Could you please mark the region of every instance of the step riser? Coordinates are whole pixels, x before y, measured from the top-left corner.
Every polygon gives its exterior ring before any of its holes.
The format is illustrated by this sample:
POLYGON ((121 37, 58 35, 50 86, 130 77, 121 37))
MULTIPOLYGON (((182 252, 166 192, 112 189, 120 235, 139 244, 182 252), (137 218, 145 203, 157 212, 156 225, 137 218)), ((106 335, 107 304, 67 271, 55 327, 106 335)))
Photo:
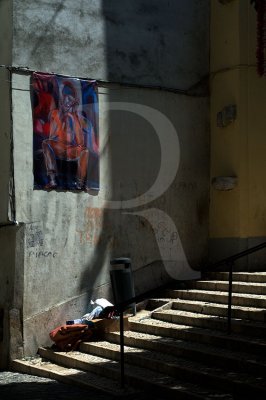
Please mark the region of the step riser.
MULTIPOLYGON (((266 389, 263 378, 266 371, 265 355, 266 357, 266 273, 233 273, 233 281, 231 335, 227 334, 228 328, 227 316, 228 310, 228 273, 204 273, 201 280, 178 283, 158 298, 146 300, 141 313, 129 319, 129 330, 124 337, 125 351, 124 355, 125 367, 125 385, 137 388, 166 399, 193 400, 207 400, 221 397, 228 400, 247 398, 255 400, 266 398, 266 389), (136 333, 141 331, 147 335, 136 333)), ((28 373, 42 374, 35 367, 42 365, 44 370, 44 376, 60 380, 60 375, 64 376, 64 381, 74 384, 79 380, 88 387, 87 381, 93 382, 93 374, 97 374, 103 385, 108 388, 111 381, 115 382, 116 394, 120 394, 121 388, 119 384, 121 378, 120 351, 120 336, 118 331, 106 334, 105 341, 101 339, 80 344, 79 352, 59 352, 43 348, 39 348, 39 355, 45 359, 25 360, 22 367, 18 361, 17 367, 28 373)))
POLYGON ((65 367, 79 369, 85 371, 93 372, 97 374, 102 375, 108 378, 119 380, 120 376, 119 371, 115 369, 105 368, 104 365, 95 364, 95 363, 91 364, 84 361, 75 359, 67 356, 65 352, 60 354, 51 352, 47 352, 47 351, 40 348, 38 352, 40 356, 48 359, 53 362, 65 367))
MULTIPOLYGON (((222 321, 214 319, 208 318, 198 318, 179 314, 177 315, 168 313, 158 312, 153 312, 152 317, 158 320, 184 325, 201 328, 217 330, 223 332, 227 332, 228 325, 226 320, 222 321)), ((242 335, 255 337, 266 337, 266 327, 260 327, 243 325, 232 320, 231 325, 231 331, 234 333, 242 334, 242 335)))
POLYGON ((130 329, 139 332, 173 338, 188 341, 199 342, 203 344, 210 344, 215 346, 232 350, 244 352, 252 354, 252 355, 257 354, 261 356, 266 354, 266 346, 264 346, 247 341, 242 342, 233 338, 229 336, 225 336, 219 337, 215 336, 211 336, 207 334, 200 333, 192 330, 182 330, 160 326, 148 325, 135 322, 130 322, 130 329))
MULTIPOLYGON (((139 354, 124 353, 124 358, 126 363, 140 366, 148 369, 175 377, 177 376, 182 379, 188 380, 196 384, 208 385, 209 387, 222 389, 226 386, 230 390, 240 393, 244 391, 250 393, 255 390, 248 385, 241 383, 239 384, 230 380, 222 376, 218 377, 213 375, 211 377, 199 371, 191 370, 189 367, 183 368, 173 364, 168 364, 154 359, 151 363, 151 359, 146 359, 139 354)), ((82 350, 91 354, 117 361, 121 360, 119 351, 109 349, 102 347, 98 347, 92 344, 87 343, 82 346, 82 350)), ((260 389, 258 393, 261 393, 260 389)), ((264 394, 266 395, 266 390, 264 394)))
MULTIPOLYGON (((173 302, 172 307, 173 309, 206 314, 217 316, 227 317, 228 311, 227 307, 223 307, 201 304, 203 305, 185 303, 177 302, 173 302)), ((244 319, 252 321, 262 322, 266 322, 266 312, 263 308, 261 311, 249 311, 234 309, 232 308, 231 312, 232 318, 244 319)))
MULTIPOLYGON (((121 376, 120 373, 120 367, 118 363, 115 369, 111 369, 95 363, 92 364, 78 360, 68 356, 64 353, 60 354, 44 350, 41 347, 39 350, 39 354, 50 361, 55 362, 66 367, 71 368, 77 368, 83 371, 90 371, 101 375, 106 377, 115 379, 119 381, 121 376)), ((141 390, 145 389, 152 393, 156 394, 160 394, 167 398, 171 399, 178 394, 178 398, 182 400, 204 400, 202 396, 199 396, 192 393, 184 393, 181 391, 175 392, 177 391, 166 386, 162 386, 145 380, 145 378, 142 379, 134 376, 127 375, 126 370, 127 366, 125 364, 125 382, 126 384, 135 388, 139 387, 141 390)))
MULTIPOLYGON (((237 281, 255 283, 266 283, 266 274, 260 273, 262 274, 250 273, 233 273, 233 281, 237 281)), ((228 282, 229 276, 230 275, 226 272, 205 272, 207 273, 203 273, 204 278, 206 279, 215 280, 219 280, 219 281, 223 280, 228 282)))
POLYGON ((32 361, 18 360, 14 360, 11 365, 11 369, 17 372, 28 374, 56 380, 63 383, 85 388, 86 389, 95 391, 95 390, 101 393, 109 394, 111 396, 124 394, 120 387, 116 383, 115 381, 105 380, 103 383, 103 378, 99 377, 98 375, 92 374, 88 376, 84 373, 80 373, 80 371, 72 369, 67 371, 67 369, 57 365, 49 363, 45 363, 45 365, 32 365, 32 361))
MULTIPOLYGON (((185 300, 189 300, 193 301, 193 300, 210 302, 211 303, 228 304, 228 294, 218 294, 214 292, 213 293, 195 292, 176 290, 170 290, 165 292, 165 296, 173 299, 179 298, 185 300)), ((232 304, 238 306, 248 307, 252 307, 266 309, 266 299, 262 298, 257 298, 255 299, 247 297, 239 297, 233 293, 232 300, 232 304)))
MULTIPOLYGON (((200 350, 188 348, 179 348, 175 346, 168 345, 164 343, 160 343, 160 351, 164 353, 178 357, 186 358, 193 361, 203 362, 205 365, 222 367, 227 368, 230 364, 230 368, 236 371, 243 372, 247 372, 251 374, 266 374, 266 366, 261 364, 256 364, 252 362, 245 360, 237 360, 233 358, 229 358, 222 355, 218 353, 216 354, 212 354, 200 350)), ((158 351, 158 343, 154 341, 137 338, 133 338, 124 336, 124 343, 126 346, 139 348, 152 351, 158 351)), ((106 335, 106 340, 112 343, 120 344, 120 335, 115 333, 110 333, 106 335)))
MULTIPOLYGON (((189 284, 189 287, 195 289, 211 291, 222 291, 227 292, 228 290, 228 283, 224 282, 208 281, 194 281, 189 284)), ((233 283, 232 289, 234 293, 250 294, 261 295, 266 295, 266 285, 264 284, 257 284, 257 286, 252 286, 252 284, 248 285, 243 285, 235 283, 233 283)))
MULTIPOLYGON (((50 371, 43 368, 35 367, 36 366, 27 365, 20 361, 14 360, 11 365, 11 370, 21 373, 38 376, 45 378, 54 379, 60 379, 60 375, 59 374, 51 373, 50 371)), ((69 382, 64 382, 67 383, 69 382)))

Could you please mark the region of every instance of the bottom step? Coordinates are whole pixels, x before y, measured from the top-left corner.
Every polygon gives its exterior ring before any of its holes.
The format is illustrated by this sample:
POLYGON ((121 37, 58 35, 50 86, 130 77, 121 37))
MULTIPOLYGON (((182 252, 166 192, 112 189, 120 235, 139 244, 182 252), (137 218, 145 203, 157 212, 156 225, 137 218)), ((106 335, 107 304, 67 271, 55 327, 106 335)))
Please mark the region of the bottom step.
MULTIPOLYGON (((184 380, 177 377, 172 377, 167 374, 130 364, 125 363, 125 382, 130 387, 137 388, 142 394, 145 392, 153 395, 153 399, 163 399, 167 398, 171 399, 176 398, 180 400, 210 400, 220 398, 224 400, 230 400, 235 399, 227 390, 221 391, 204 386, 199 385, 184 380)), ((107 378, 117 380, 118 384, 120 383, 120 362, 90 354, 75 351, 69 352, 59 352, 46 348, 39 348, 39 354, 43 359, 56 364, 71 368, 72 366, 79 370, 96 373, 107 378)), ((139 398, 135 396, 134 399, 139 398)))
POLYGON ((109 395, 123 396, 131 394, 136 394, 139 392, 130 388, 121 389, 119 383, 111 379, 88 372, 77 370, 79 369, 67 368, 47 361, 43 361, 40 357, 38 357, 28 359, 18 360, 13 360, 11 366, 12 370, 18 372, 47 378, 54 379, 60 382, 98 391, 101 393, 105 393, 109 395))

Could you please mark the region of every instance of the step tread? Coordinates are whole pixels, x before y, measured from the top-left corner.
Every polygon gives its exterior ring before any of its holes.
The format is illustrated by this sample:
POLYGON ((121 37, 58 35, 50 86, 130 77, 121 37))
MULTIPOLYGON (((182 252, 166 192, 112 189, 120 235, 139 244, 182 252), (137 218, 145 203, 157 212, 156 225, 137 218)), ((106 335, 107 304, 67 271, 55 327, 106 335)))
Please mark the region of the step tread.
MULTIPOLYGON (((266 283, 256 283, 237 281, 232 281, 232 289, 233 293, 237 293, 252 294, 262 295, 266 296, 266 283)), ((222 290, 228 290, 229 285, 228 281, 209 280, 203 279, 205 280, 201 280, 189 282, 187 287, 193 289, 206 289, 211 291, 222 290)))
MULTIPOLYGON (((210 301, 198 300, 192 300, 176 299, 172 299, 172 306, 178 306, 179 304, 192 305, 204 306, 208 306, 216 308, 223 309, 227 310, 228 306, 227 304, 215 303, 210 301)), ((240 310, 246 312, 262 313, 266 312, 266 308, 262 307, 246 306, 234 305, 233 303, 232 308, 232 310, 240 310)))
MULTIPOLYGON (((215 290, 196 289, 171 289, 165 290, 165 297, 174 299, 193 300, 207 301, 211 303, 215 303, 228 304, 228 292, 219 290, 213 291, 215 290)), ((249 306, 260 308, 266 308, 266 297, 265 295, 237 293, 233 291, 232 296, 232 305, 249 306)))
MULTIPOLYGON (((232 283, 236 285, 242 286, 245 287, 261 287, 259 286, 265 287, 266 285, 266 283, 262 282, 249 282, 237 281, 233 279, 232 283)), ((225 280, 220 280, 214 279, 216 280, 204 279, 200 279, 196 281, 192 281, 195 283, 202 283, 202 282, 206 283, 210 283, 219 284, 228 285, 228 282, 223 281, 225 280)))
MULTIPOLYGON (((165 353, 129 346, 124 346, 125 358, 126 361, 131 364, 132 358, 139 362, 139 359, 147 360, 146 361, 151 369, 155 370, 159 367, 161 369, 164 364, 173 369, 172 373, 177 374, 182 370, 184 370, 194 375, 200 376, 202 379, 207 376, 211 379, 219 380, 223 384, 228 384, 228 381, 234 382, 235 384, 260 386, 266 391, 266 382, 263 381, 263 376, 252 376, 249 374, 241 372, 234 372, 226 370, 223 368, 215 366, 210 367, 203 364, 201 362, 189 360, 181 357, 176 357, 172 355, 165 353)), ((109 352, 108 353, 107 357, 114 357, 119 360, 120 350, 120 345, 106 341, 100 341, 98 342, 92 342, 84 343, 81 348, 82 351, 93 352, 99 350, 103 350, 103 353, 109 352)))
MULTIPOLYGON (((95 389, 109 394, 125 394, 117 381, 86 371, 82 371, 78 369, 65 367, 51 362, 42 360, 40 357, 31 357, 30 359, 12 360, 12 369, 16 371, 58 380, 59 381, 95 389)), ((128 388, 126 392, 133 392, 132 388, 128 388)))
MULTIPOLYGON (((225 322, 227 322, 227 316, 220 316, 201 313, 175 309, 171 308, 173 309, 166 309, 155 311, 152 312, 152 317, 156 316, 157 317, 161 315, 185 316, 196 319, 202 319, 215 320, 225 322)), ((262 322, 252 321, 243 320, 239 318, 235 318, 231 318, 232 323, 241 324, 245 326, 247 326, 262 327, 266 329, 266 324, 262 322)))
MULTIPOLYGON (((191 300, 176 299, 172 299, 173 306, 174 305, 182 304, 201 305, 203 306, 208 305, 214 307, 220 308, 227 309, 227 304, 215 303, 209 301, 191 300)), ((247 306, 233 305, 232 304, 232 309, 239 310, 255 312, 266 312, 266 308, 262 307, 247 306)))
MULTIPOLYGON (((221 303, 212 301, 215 299, 184 299, 180 297, 174 298, 165 298, 164 300, 163 308, 170 308, 202 313, 207 313, 211 315, 227 315, 228 309, 228 303, 226 302, 221 303), (217 312, 219 314, 214 314, 217 312)), ((233 317, 240 318, 246 320, 262 322, 266 322, 266 302, 265 306, 261 307, 257 306, 232 304, 231 307, 233 317)), ((159 310, 162 307, 155 307, 148 311, 147 310, 147 315, 159 310)), ((153 304, 151 299, 152 306, 153 304)))
POLYGON ((253 343, 262 346, 266 349, 266 344, 264 340, 260 338, 249 337, 247 336, 243 337, 243 336, 232 333, 229 335, 213 329, 206 329, 198 327, 192 327, 188 325, 171 323, 172 322, 163 321, 152 318, 146 318, 139 321, 130 321, 130 329, 135 331, 138 326, 143 326, 159 328, 165 328, 167 334, 170 330, 178 332, 179 331, 189 333, 198 333, 207 337, 215 337, 225 340, 234 341, 246 343, 253 343))
MULTIPOLYGON (((237 280, 241 281, 252 282, 266 282, 266 272, 233 272, 233 280, 237 279, 237 280)), ((203 276, 208 277, 211 279, 215 279, 217 277, 221 279, 219 280, 223 280, 228 279, 230 273, 226 272, 212 271, 207 271, 203 273, 203 276)))
MULTIPOLYGON (((168 391, 179 393, 185 392, 192 395, 191 399, 211 399, 214 394, 219 393, 219 391, 213 391, 200 386, 171 377, 156 371, 151 371, 144 368, 125 364, 125 377, 129 377, 137 379, 140 382, 152 384, 156 387, 163 388, 168 391)), ((82 362, 85 369, 85 364, 90 368, 100 364, 103 373, 108 370, 112 372, 118 380, 120 377, 120 369, 119 362, 108 359, 109 358, 100 357, 86 353, 82 353, 78 351, 64 352, 58 352, 45 348, 39 348, 39 352, 41 356, 52 360, 55 358, 59 363, 70 362, 77 360, 82 362)), ((231 395, 226 394, 226 399, 232 399, 231 395)))
MULTIPOLYGON (((176 293, 181 293, 183 292, 188 293, 188 292, 192 294, 197 293, 201 293, 208 294, 212 296, 228 296, 228 292, 226 291, 222 291, 218 290, 214 292, 214 291, 209 290, 189 289, 171 289, 166 292, 170 294, 171 292, 176 293)), ((266 301, 266 295, 256 294, 248 294, 248 297, 251 299, 265 299, 266 301)), ((233 297, 238 298, 245 298, 246 300, 247 295, 246 293, 233 293, 233 297)), ((169 298, 171 298, 171 296, 166 296, 169 298)))
MULTIPOLYGON (((246 363, 258 364, 266 368, 266 362, 265 358, 238 351, 234 351, 214 346, 210 344, 206 345, 201 343, 196 343, 187 341, 180 339, 175 339, 170 337, 166 337, 158 335, 154 335, 146 333, 138 332, 130 330, 124 332, 125 343, 127 339, 133 339, 134 346, 137 346, 139 341, 143 347, 143 341, 147 343, 147 345, 154 343, 164 350, 168 348, 170 352, 177 351, 181 349, 192 351, 202 354, 206 353, 221 357, 225 359, 233 360, 246 363)), ((113 332, 106 334, 106 338, 111 342, 115 339, 118 341, 120 340, 120 332, 113 332)))

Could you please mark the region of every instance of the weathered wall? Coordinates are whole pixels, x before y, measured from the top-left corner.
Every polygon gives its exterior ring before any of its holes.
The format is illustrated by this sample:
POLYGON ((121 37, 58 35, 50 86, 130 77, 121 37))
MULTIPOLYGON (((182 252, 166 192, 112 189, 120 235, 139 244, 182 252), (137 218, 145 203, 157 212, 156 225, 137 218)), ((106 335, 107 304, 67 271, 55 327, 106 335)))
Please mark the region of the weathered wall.
MULTIPOLYGON (((117 87, 113 100, 133 104, 141 99, 142 104, 160 111, 169 118, 177 129, 180 146, 180 164, 177 176, 172 185, 157 199, 151 202, 148 197, 145 205, 137 209, 129 207, 125 210, 108 208, 107 200, 118 200, 118 204, 147 191, 156 177, 160 164, 160 150, 156 133, 146 121, 136 114, 119 111, 107 112, 109 104, 106 100, 115 88, 100 89, 101 175, 101 189, 98 196, 65 192, 32 191, 32 127, 29 88, 29 77, 15 74, 12 79, 17 90, 13 90, 14 118, 16 205, 17 219, 25 224, 24 336, 32 339, 26 343, 26 349, 29 353, 37 346, 34 340, 34 325, 42 319, 48 329, 67 319, 80 316, 85 311, 90 297, 99 294, 109 297, 109 262, 112 257, 126 255, 132 258, 137 293, 163 283, 170 277, 161 261, 160 247, 163 252, 165 262, 175 263, 175 268, 179 268, 178 259, 171 255, 179 248, 179 258, 184 257, 180 252, 182 245, 189 263, 195 267, 202 258, 207 247, 208 177, 208 152, 207 121, 200 116, 206 112, 207 99, 193 99, 168 93, 163 96, 160 91, 133 89, 129 92, 117 87), (150 209, 154 210, 154 218, 149 218, 150 209), (155 210, 164 211, 163 216, 155 210), (110 126, 117 128, 110 132, 110 126), (166 218, 171 219, 173 227, 166 218), (154 226, 150 223, 155 218, 154 226)), ((43 332, 43 340, 47 339, 47 332, 43 332)), ((171 265, 168 272, 173 270, 171 265)))
POLYGON ((44 0, 14 0, 14 34, 13 63, 39 70, 51 71, 72 75, 88 76, 98 79, 164 86, 185 89, 197 82, 208 73, 209 0, 166 1, 155 0, 151 2, 146 0, 118 0, 114 1, 104 0, 56 0, 52 1, 44 0))
MULTIPOLYGON (((208 238, 208 149, 208 98, 204 85, 199 87, 203 96, 191 97, 159 90, 135 88, 109 84, 99 88, 100 118, 100 192, 94 196, 84 193, 33 191, 32 154, 32 129, 29 75, 13 73, 13 105, 15 179, 17 220, 25 226, 23 329, 25 354, 35 353, 38 344, 47 344, 49 330, 68 319, 78 317, 85 312, 90 297, 102 295, 110 298, 109 261, 114 256, 131 256, 133 265, 136 291, 141 292, 156 286, 171 278, 198 276, 191 269, 199 264, 206 255, 208 238), (36 335, 35 325, 46 326, 42 333, 36 335)), ((152 9, 149 1, 118 1, 110 10, 110 2, 101 1, 65 1, 14 1, 14 20, 13 63, 38 70, 139 84, 167 86, 181 89, 188 88, 208 73, 208 1, 169 2, 163 7, 160 1, 154 1, 152 9)))
POLYGON ((12 19, 12 12, 13 2, 9 0, 1 0, 0 5, 0 32, 1 36, 0 45, 0 64, 5 64, 10 65, 12 62, 12 26, 13 28, 12 19))
MULTIPOLYGON (((266 79, 258 76, 256 69, 257 26, 255 8, 248 2, 234 1, 224 5, 212 1, 211 33, 211 177, 234 175, 238 177, 238 185, 234 190, 222 192, 211 189, 210 218, 210 232, 211 254, 212 259, 218 259, 237 252, 241 251, 265 241, 266 233, 266 208, 265 197, 266 193, 265 178, 265 150, 266 146, 265 127, 266 79), (216 114, 227 104, 235 104, 237 108, 237 119, 225 128, 218 128, 216 122, 216 114)), ((263 250, 241 261, 240 268, 244 267, 252 270, 265 269, 265 258, 266 252, 263 250)))
MULTIPOLYGON (((10 73, 4 68, 0 67, 0 369, 4 368, 8 361, 10 353, 10 311, 14 306, 14 292, 16 241, 16 228, 11 226, 5 226, 13 216, 8 214, 9 202, 9 186, 11 166, 11 149, 12 145, 11 140, 11 107, 10 84, 10 73)), ((12 2, 8 0, 2 0, 0 3, 0 65, 10 65, 12 61, 12 2)))
POLYGON ((0 122, 1 120, 0 129, 0 194, 1 192, 0 201, 0 224, 3 223, 8 222, 9 188, 9 184, 11 167, 11 150, 12 146, 11 129, 11 108, 10 85, 9 81, 10 79, 10 75, 7 70, 0 68, 0 89, 1 93, 0 100, 0 122))
POLYGON ((1 247, 0 266, 1 270, 0 291, 0 301, 1 319, 0 324, 1 328, 0 351, 1 358, 0 359, 0 366, 1 370, 6 364, 9 356, 9 317, 8 319, 9 310, 12 306, 14 286, 15 244, 14 227, 10 227, 8 228, 0 228, 0 239, 1 247))
MULTIPOLYGON (((10 168, 10 158, 11 136, 11 112, 10 83, 9 84, 10 77, 8 72, 6 69, 0 68, 0 122, 1 120, 0 129, 0 194, 1 192, 0 201, 0 223, 8 221, 8 197, 9 189, 8 191, 10 168)), ((0 65, 10 65, 12 58, 12 2, 8 0, 2 0, 0 4, 0 65)))
POLYGON ((2 319, 1 324, 2 330, 0 344, 0 369, 5 368, 11 358, 22 356, 24 351, 23 346, 22 331, 23 309, 24 270, 24 226, 8 226, 10 227, 0 228, 0 242, 1 246, 0 259, 1 274, 0 287, 0 307, 2 319))

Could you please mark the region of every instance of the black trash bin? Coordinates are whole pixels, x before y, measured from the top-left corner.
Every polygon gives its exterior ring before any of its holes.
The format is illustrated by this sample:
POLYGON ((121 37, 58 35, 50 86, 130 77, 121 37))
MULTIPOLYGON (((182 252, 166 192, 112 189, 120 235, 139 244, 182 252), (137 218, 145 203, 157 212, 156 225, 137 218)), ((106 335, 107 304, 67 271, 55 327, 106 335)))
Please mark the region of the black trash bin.
MULTIPOLYGON (((131 299, 131 298, 135 297, 134 285, 130 258, 124 258, 115 258, 110 261, 111 266, 110 275, 115 304, 119 304, 131 299)), ((136 306, 135 302, 134 302, 125 307, 125 309, 131 308, 134 315, 136 314, 136 306)))

